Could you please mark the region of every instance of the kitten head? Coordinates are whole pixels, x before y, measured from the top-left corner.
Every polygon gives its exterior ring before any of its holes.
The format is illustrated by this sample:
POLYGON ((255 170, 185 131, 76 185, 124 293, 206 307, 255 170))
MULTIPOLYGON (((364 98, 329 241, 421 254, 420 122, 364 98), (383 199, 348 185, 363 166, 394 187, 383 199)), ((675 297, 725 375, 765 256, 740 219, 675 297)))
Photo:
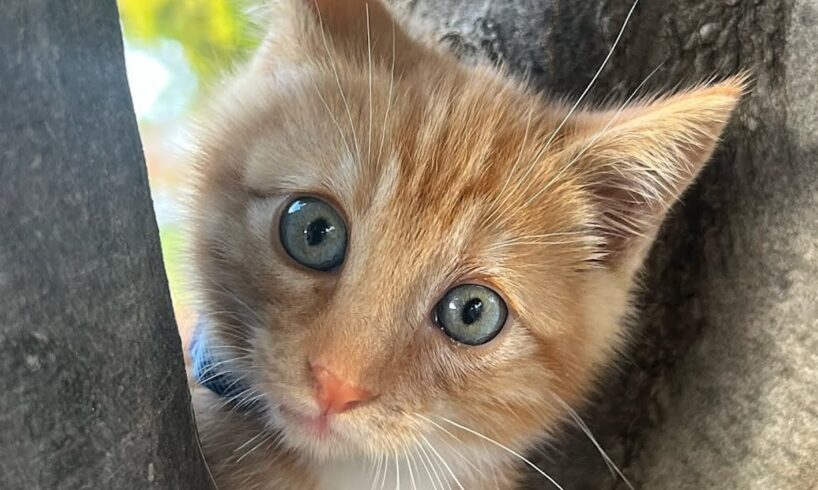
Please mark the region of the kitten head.
POLYGON ((245 379, 264 407, 266 424, 281 433, 285 446, 325 458, 344 453, 391 454, 417 447, 431 437, 469 446, 478 432, 508 447, 522 448, 552 428, 567 406, 578 403, 620 344, 634 278, 666 212, 704 166, 744 87, 741 78, 611 110, 579 110, 547 101, 491 66, 463 66, 447 54, 411 38, 376 0, 288 0, 275 3, 269 34, 252 63, 232 83, 203 122, 195 155, 199 170, 194 211, 193 251, 203 314, 211 319, 213 341, 231 359, 226 365, 245 379))

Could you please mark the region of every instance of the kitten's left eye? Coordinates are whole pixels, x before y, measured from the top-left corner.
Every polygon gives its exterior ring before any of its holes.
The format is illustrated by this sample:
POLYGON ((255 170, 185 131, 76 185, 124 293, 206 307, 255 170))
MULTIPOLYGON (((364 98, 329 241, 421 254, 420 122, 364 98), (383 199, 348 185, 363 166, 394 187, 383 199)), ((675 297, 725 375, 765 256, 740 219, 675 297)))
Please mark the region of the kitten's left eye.
POLYGON ((470 345, 480 345, 486 343, 495 337, 502 330, 507 318, 507 307, 503 299, 494 291, 484 286, 473 284, 464 284, 450 289, 436 306, 436 321, 447 335, 458 342, 470 345))
POLYGON ((314 197, 302 197, 293 200, 286 207, 280 219, 279 227, 280 239, 285 251, 297 262, 307 267, 321 271, 329 271, 336 268, 342 264, 345 258, 347 242, 347 230, 343 219, 333 206, 322 200, 314 197))

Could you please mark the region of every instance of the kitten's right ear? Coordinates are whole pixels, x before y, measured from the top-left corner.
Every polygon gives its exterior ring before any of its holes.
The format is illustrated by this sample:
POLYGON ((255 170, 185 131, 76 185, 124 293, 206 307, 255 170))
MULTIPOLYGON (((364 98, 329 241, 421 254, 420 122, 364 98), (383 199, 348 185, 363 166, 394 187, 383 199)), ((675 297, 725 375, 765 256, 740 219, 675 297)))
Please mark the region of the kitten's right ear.
POLYGON ((289 62, 325 60, 334 64, 341 59, 367 66, 370 62, 395 69, 395 76, 433 54, 420 43, 412 39, 395 20, 385 5, 379 0, 278 0, 269 5, 267 28, 268 32, 254 60, 254 65, 264 70, 270 70, 282 62, 289 62))
POLYGON ((583 174, 585 188, 590 192, 598 209, 598 229, 604 240, 604 254, 608 263, 641 256, 651 242, 668 210, 694 180, 710 157, 731 114, 747 88, 748 76, 743 74, 713 85, 699 87, 672 96, 637 104, 620 112, 589 113, 579 116, 577 128, 585 134, 570 146, 568 161, 577 166, 583 174))

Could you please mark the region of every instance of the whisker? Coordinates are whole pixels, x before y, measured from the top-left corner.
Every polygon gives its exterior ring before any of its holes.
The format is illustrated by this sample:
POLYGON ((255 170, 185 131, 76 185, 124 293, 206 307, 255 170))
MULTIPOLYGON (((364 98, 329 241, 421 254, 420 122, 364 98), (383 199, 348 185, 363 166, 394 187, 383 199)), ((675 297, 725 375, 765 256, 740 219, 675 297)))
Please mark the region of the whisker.
MULTIPOLYGON (((456 447, 449 443, 444 440, 440 440, 445 444, 470 467, 480 474, 485 477, 487 476, 484 471, 463 455, 456 447)), ((452 433, 443 427, 438 424, 433 423, 437 428, 454 439, 457 442, 462 444, 462 440, 452 433)))
MULTIPOLYGON (((245 408, 252 407, 257 401, 266 399, 264 393, 257 393, 254 395, 252 397, 249 389, 248 392, 242 399, 235 402, 233 410, 237 410, 241 408, 245 408)), ((257 406, 252 408, 258 408, 257 406)))
MULTIPOLYGON (((203 462, 209 478, 215 490, 218 490, 218 485, 214 476, 211 470, 209 463, 204 455, 205 453, 203 448, 201 442, 200 436, 198 430, 195 431, 195 438, 197 446, 198 452, 201 456, 201 461, 203 462)), ((192 420, 195 422, 195 415, 193 405, 191 402, 189 405, 189 414, 192 420)))
POLYGON ((313 85, 316 91, 319 98, 326 110, 332 121, 338 130, 346 149, 350 156, 352 155, 352 149, 347 140, 346 135, 340 125, 337 119, 331 110, 328 104, 322 94, 315 80, 313 80, 313 85))
POLYGON ((388 462, 389 464, 389 460, 388 456, 384 455, 384 469, 382 477, 380 486, 381 490, 384 488, 386 481, 389 467, 388 462))
POLYGON ((589 439, 599 452, 612 474, 618 475, 630 490, 634 490, 633 486, 616 464, 612 460, 593 435, 590 429, 575 410, 565 402, 562 398, 555 394, 552 394, 555 398, 569 414, 579 427, 589 439))
POLYGON ((267 322, 254 310, 242 300, 234 293, 228 290, 226 287, 215 281, 210 281, 215 285, 221 289, 229 298, 235 301, 241 306, 245 308, 261 325, 265 325, 267 322))
POLYGON ((439 460, 436 456, 433 458, 434 455, 431 451, 427 453, 430 460, 430 464, 434 465, 433 467, 437 469, 439 473, 441 480, 441 489, 452 490, 451 480, 446 475, 444 469, 440 464, 439 460))
POLYGON ((571 159, 555 176, 532 197, 528 199, 524 206, 530 205, 536 199, 552 186, 583 154, 601 137, 606 134, 611 125, 615 122, 624 110, 649 80, 661 67, 661 63, 648 74, 625 101, 620 106, 614 113, 603 128, 595 134, 593 138, 582 148, 578 154, 571 159))
MULTIPOLYGON (((634 0, 632 5, 609 51, 589 83, 576 101, 569 110, 547 141, 541 148, 532 160, 524 175, 518 180, 519 186, 524 183, 536 165, 537 161, 549 150, 551 145, 566 123, 583 101, 594 85, 611 58, 622 37, 635 9, 638 4, 639 0, 634 0)), ((530 183, 520 192, 522 193, 528 190, 531 184, 530 183)))
POLYGON ((259 443, 235 461, 236 464, 240 463, 244 459, 261 446, 269 441, 269 439, 275 436, 277 434, 270 432, 267 437, 263 438, 259 443))
POLYGON ((422 444, 418 446, 421 451, 420 457, 424 467, 426 468, 427 472, 432 483, 436 490, 438 489, 436 482, 440 484, 440 489, 443 490, 443 483, 430 457, 424 446, 422 444), (426 460, 424 462, 424 455, 426 460))
POLYGON ((485 479, 489 478, 484 470, 476 465, 473 461, 469 460, 463 453, 452 444, 445 441, 446 440, 440 440, 444 444, 469 467, 474 471, 485 479))
POLYGON ((397 452, 397 450, 395 450, 395 456, 394 456, 396 475, 396 483, 395 490, 399 490, 400 488, 400 473, 399 458, 397 452))
POLYGON ((394 82, 394 77, 396 56, 395 25, 393 21, 392 26, 392 56, 390 74, 390 82, 388 94, 387 107, 385 113, 380 145, 378 153, 378 159, 377 159, 379 167, 380 167, 382 152, 384 146, 388 119, 392 103, 392 99, 394 82))
MULTIPOLYGON (((248 355, 238 357, 220 361, 210 364, 201 374, 202 376, 206 375, 216 369, 220 366, 231 362, 235 360, 245 359, 251 357, 248 355)), ((203 385, 221 375, 225 374, 225 371, 219 370, 213 374, 209 375, 202 379, 196 381, 200 384, 203 385)))
POLYGON ((370 490, 374 490, 380 475, 382 467, 383 456, 384 455, 380 454, 378 456, 376 469, 375 474, 372 481, 372 486, 371 484, 370 490))
MULTIPOLYGON (((441 420, 450 424, 482 439, 496 446, 521 460, 548 480, 553 485, 560 490, 564 490, 552 477, 538 467, 533 463, 518 452, 498 442, 491 438, 451 420, 445 417, 436 416, 441 420)), ((430 420, 419 413, 418 415, 426 420, 430 420)))
POLYGON ((634 11, 640 0, 634 0, 634 1, 609 51, 598 69, 585 89, 555 130, 545 145, 546 150, 549 146, 568 120, 573 114, 590 91, 594 85, 611 58, 622 37, 634 11))
POLYGON ((520 162, 525 151, 529 135, 533 111, 533 108, 529 108, 528 115, 523 140, 520 146, 520 150, 510 170, 507 174, 500 192, 497 194, 501 197, 498 203, 496 199, 492 207, 494 208, 485 219, 485 222, 490 225, 494 223, 503 209, 504 205, 511 197, 506 191, 520 162))
POLYGON ((409 450, 404 456, 406 460, 411 484, 412 490, 417 490, 412 463, 414 459, 413 453, 409 450))
POLYGON ((257 439, 265 434, 265 431, 261 431, 255 436, 254 436, 244 443, 238 447, 233 450, 233 454, 243 449, 257 439))
POLYGON ((248 388, 233 396, 229 398, 225 399, 220 403, 219 408, 222 409, 232 405, 232 410, 236 410, 236 409, 241 407, 241 403, 236 403, 236 399, 237 400, 241 398, 243 401, 252 394, 258 393, 252 388, 248 388))
POLYGON ((523 140, 520 146, 520 151, 511 168, 505 180, 501 189, 500 195, 504 195, 511 178, 520 162, 528 140, 533 112, 533 108, 529 108, 527 112, 527 120, 523 140))
POLYGON ((427 445, 432 452, 439 460, 454 480, 456 484, 461 490, 465 490, 457 477, 449 465, 445 460, 429 441, 426 437, 421 434, 420 437, 427 445))
POLYGON ((568 241, 542 241, 533 240, 529 241, 516 241, 504 242, 492 245, 493 246, 486 248, 491 251, 498 250, 514 246, 523 246, 527 245, 532 246, 547 246, 570 245, 574 245, 585 242, 584 240, 568 241))
POLYGON ((367 159, 371 161, 371 150, 373 123, 373 111, 372 88, 373 84, 372 65, 371 34, 369 4, 365 3, 366 19, 367 38, 368 58, 369 92, 369 101, 368 148, 367 159))
POLYGON ((347 112, 348 117, 358 160, 360 161, 360 149, 351 112, 347 99, 342 87, 339 74, 333 57, 330 51, 328 42, 320 9, 316 9, 323 42, 327 55, 330 61, 330 65, 332 69, 339 92, 347 112))

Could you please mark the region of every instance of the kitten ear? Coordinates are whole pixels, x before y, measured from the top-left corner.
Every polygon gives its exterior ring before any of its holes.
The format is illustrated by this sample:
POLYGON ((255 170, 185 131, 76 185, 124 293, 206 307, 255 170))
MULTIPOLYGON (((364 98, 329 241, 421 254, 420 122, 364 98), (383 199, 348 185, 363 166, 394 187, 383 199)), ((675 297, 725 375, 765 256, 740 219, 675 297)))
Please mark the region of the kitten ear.
POLYGON ((328 37, 328 42, 348 58, 367 64, 371 55, 373 62, 392 63, 394 58, 402 67, 411 66, 421 55, 421 48, 397 23, 385 5, 379 0, 302 0, 312 12, 319 24, 320 35, 328 37))
POLYGON ((405 69, 414 65, 430 54, 421 44, 413 40, 397 23, 385 5, 379 0, 284 0, 275 4, 274 12, 268 15, 271 26, 254 62, 258 66, 268 66, 283 59, 294 61, 308 59, 328 59, 334 63, 338 62, 337 57, 343 57, 343 61, 360 63, 365 67, 370 62, 394 68, 397 77, 405 69))
POLYGON ((585 186, 591 191, 598 206, 597 223, 603 235, 603 261, 607 263, 640 260, 647 250, 668 210, 694 180, 710 157, 731 114, 746 88, 747 77, 742 75, 711 86, 698 88, 665 98, 627 108, 620 113, 606 112, 580 114, 575 120, 575 129, 582 136, 570 148, 570 157, 580 166, 585 186))

